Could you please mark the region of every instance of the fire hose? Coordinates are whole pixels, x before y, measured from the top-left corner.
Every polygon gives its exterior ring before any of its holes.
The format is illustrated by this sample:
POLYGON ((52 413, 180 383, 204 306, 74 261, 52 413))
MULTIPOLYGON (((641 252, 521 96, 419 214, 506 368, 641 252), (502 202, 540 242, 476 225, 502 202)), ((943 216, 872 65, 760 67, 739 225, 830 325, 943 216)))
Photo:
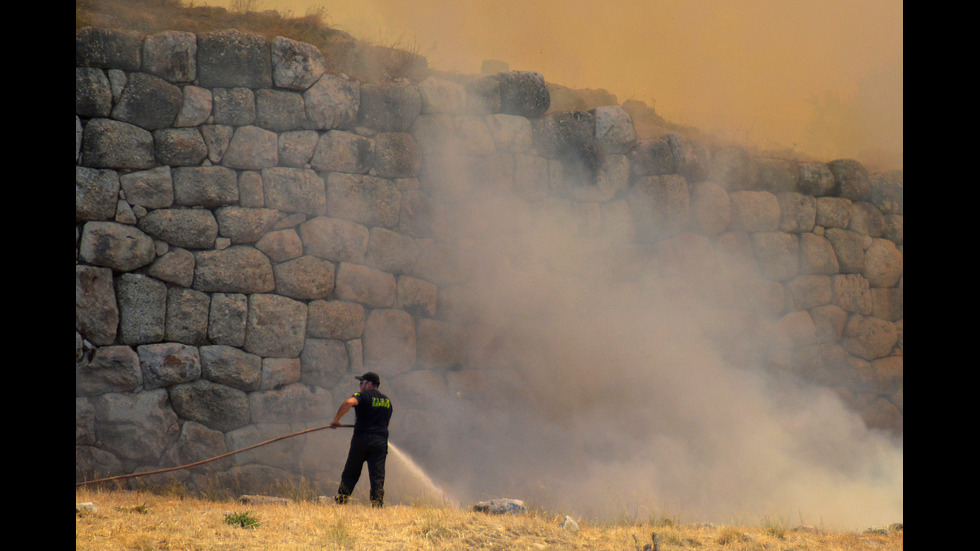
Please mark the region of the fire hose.
MULTIPOLYGON (((288 434, 271 439, 234 451, 226 453, 210 458, 179 466, 150 471, 122 475, 80 482, 76 482, 76 487, 143 476, 147 476, 180 470, 194 467, 273 443, 274 442, 301 435, 330 428, 333 428, 329 425, 312 428, 288 434)), ((344 428, 353 428, 354 424, 342 424, 337 427, 344 428)))

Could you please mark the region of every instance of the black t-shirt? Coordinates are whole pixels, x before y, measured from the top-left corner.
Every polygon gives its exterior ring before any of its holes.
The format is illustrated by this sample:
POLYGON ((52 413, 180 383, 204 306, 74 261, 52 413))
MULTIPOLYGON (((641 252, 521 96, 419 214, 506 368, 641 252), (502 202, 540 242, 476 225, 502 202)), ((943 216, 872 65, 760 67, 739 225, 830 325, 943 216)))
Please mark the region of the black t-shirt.
POLYGON ((371 434, 382 435, 387 438, 389 421, 392 413, 392 407, 389 398, 376 389, 354 393, 353 397, 357 399, 358 403, 354 408, 356 416, 354 435, 363 434, 371 434))

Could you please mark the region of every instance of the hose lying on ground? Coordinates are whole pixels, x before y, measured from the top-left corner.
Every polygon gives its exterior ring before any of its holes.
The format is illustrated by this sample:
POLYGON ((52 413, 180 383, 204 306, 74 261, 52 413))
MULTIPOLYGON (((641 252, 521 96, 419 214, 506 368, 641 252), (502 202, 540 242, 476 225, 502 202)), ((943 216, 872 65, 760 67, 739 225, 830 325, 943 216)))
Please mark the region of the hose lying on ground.
MULTIPOLYGON (((312 428, 288 434, 268 440, 234 451, 223 454, 207 459, 180 466, 173 467, 150 471, 122 475, 80 482, 76 482, 76 487, 124 479, 158 474, 195 467, 210 462, 225 458, 235 454, 253 449, 281 440, 329 428, 332 426, 329 425, 312 428)), ((355 426, 351 424, 342 424, 338 427, 345 428, 350 428, 355 426)))

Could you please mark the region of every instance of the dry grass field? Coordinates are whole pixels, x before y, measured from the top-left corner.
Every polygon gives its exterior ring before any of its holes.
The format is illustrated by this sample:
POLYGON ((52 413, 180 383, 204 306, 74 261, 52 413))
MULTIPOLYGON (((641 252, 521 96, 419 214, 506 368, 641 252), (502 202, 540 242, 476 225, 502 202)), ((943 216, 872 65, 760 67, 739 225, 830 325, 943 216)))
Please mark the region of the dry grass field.
POLYGON ((659 550, 744 550, 775 551, 808 550, 852 551, 864 550, 887 551, 903 549, 903 531, 899 529, 862 532, 838 532, 765 523, 757 526, 686 525, 669 522, 592 524, 582 521, 577 532, 561 528, 563 517, 538 511, 525 514, 491 515, 466 509, 425 505, 392 505, 379 510, 357 503, 343 507, 309 500, 284 503, 243 503, 237 500, 215 501, 175 494, 106 490, 87 486, 76 488, 76 551, 151 550, 198 551, 226 550, 231 551, 370 550, 550 550, 639 551, 653 548, 653 533, 659 550), (77 507, 83 503, 92 503, 93 509, 77 507))

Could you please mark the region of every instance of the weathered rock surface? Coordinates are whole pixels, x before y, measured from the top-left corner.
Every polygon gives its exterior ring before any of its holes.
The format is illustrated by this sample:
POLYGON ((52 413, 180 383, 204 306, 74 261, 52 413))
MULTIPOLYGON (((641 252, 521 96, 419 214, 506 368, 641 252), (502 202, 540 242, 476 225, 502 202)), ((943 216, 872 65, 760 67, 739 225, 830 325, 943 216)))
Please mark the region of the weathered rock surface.
MULTIPOLYGON (((76 30, 76 479, 177 464, 223 453, 332 418, 355 373, 376 369, 405 404, 406 419, 429 419, 432 400, 492 400, 498 371, 503 382, 515 373, 505 365, 489 376, 470 345, 496 347, 479 341, 484 293, 523 268, 537 247, 563 250, 562 283, 604 274, 636 291, 661 293, 665 300, 691 301, 713 313, 705 338, 734 345, 725 361, 792 370, 806 380, 837 389, 871 426, 902 433, 904 319, 903 173, 871 174, 853 159, 823 162, 757 157, 745 148, 714 146, 685 132, 638 132, 636 102, 553 113, 548 84, 540 73, 515 71, 366 82, 328 72, 317 48, 282 36, 269 40, 242 31, 141 33, 89 28, 76 30)), ((298 439, 269 454, 246 454, 214 465, 216 478, 245 488, 295 476, 321 459, 298 439)), ((589 291, 571 284, 568 293, 589 291)))

